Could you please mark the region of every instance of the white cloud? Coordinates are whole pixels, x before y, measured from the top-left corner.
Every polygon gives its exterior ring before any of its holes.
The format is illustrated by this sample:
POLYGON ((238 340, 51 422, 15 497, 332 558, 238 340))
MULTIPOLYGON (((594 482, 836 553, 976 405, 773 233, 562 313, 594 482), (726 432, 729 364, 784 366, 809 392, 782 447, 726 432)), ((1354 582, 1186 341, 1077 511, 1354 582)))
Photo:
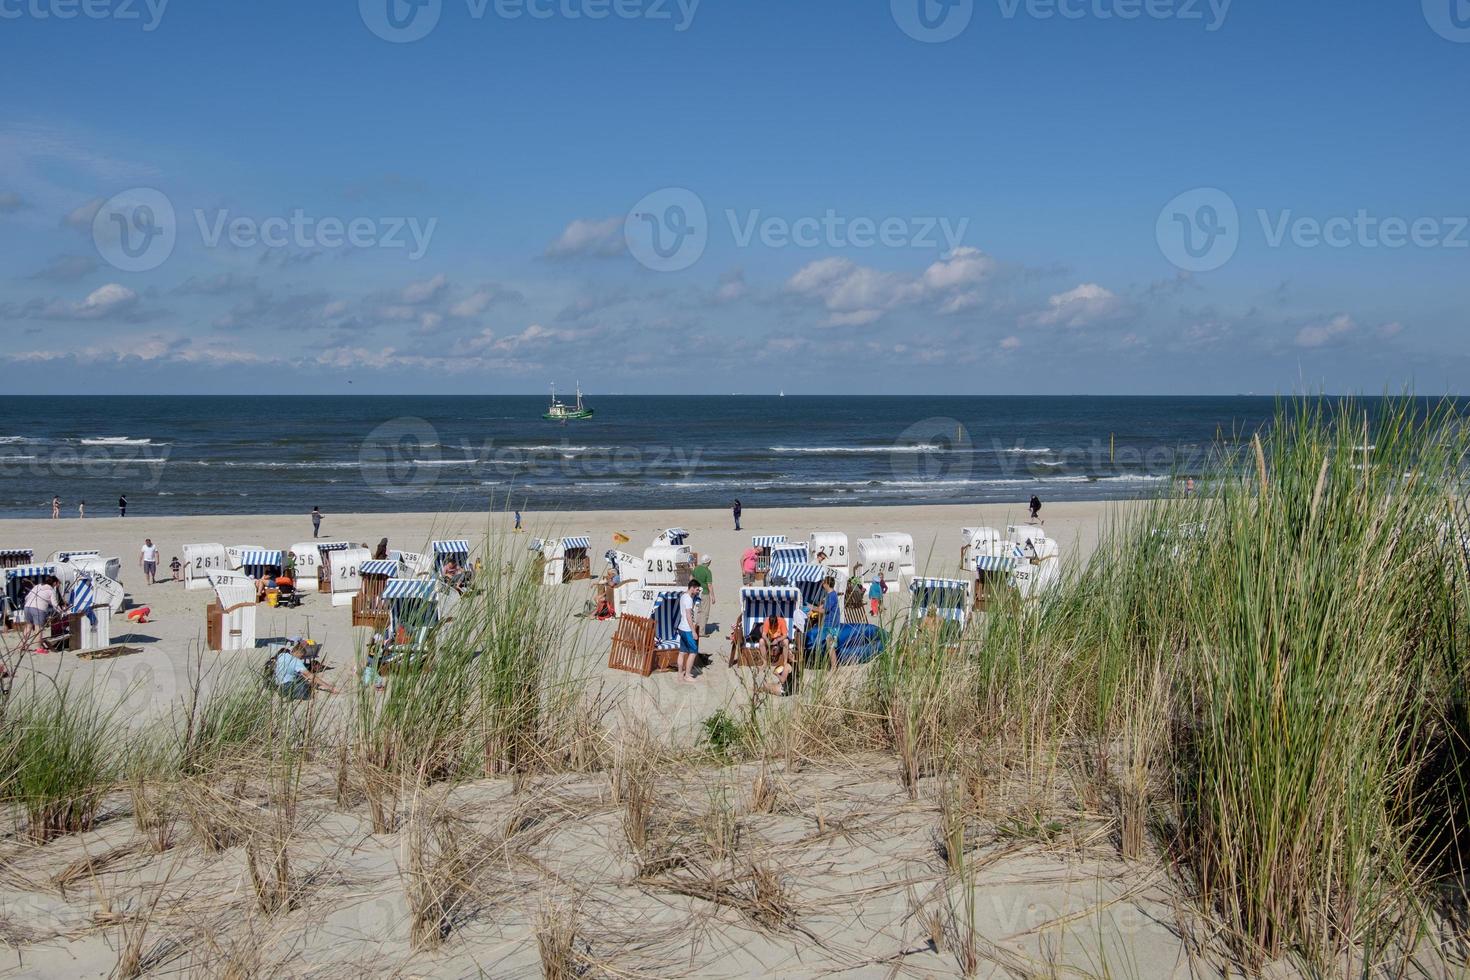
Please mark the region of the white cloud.
POLYGON ((1118 315, 1124 309, 1124 302, 1115 294, 1096 283, 1084 283, 1070 290, 1049 297, 1046 310, 1032 315, 1031 321, 1037 324, 1047 326, 1083 327, 1118 315))
POLYGON ((1382 324, 1377 329, 1378 336, 1383 339, 1388 339, 1398 335, 1404 330, 1403 324, 1399 322, 1396 321, 1382 324))
POLYGON ((489 289, 480 289, 456 303, 449 310, 450 315, 457 318, 468 318, 476 316, 484 312, 495 298, 495 294, 489 289))
POLYGON ((99 197, 90 200, 71 211, 62 218, 62 225, 81 231, 90 233, 94 219, 97 213, 105 203, 105 199, 99 197))
POLYGON ((924 286, 929 290, 935 292, 972 288, 982 283, 992 275, 997 267, 995 261, 979 249, 963 246, 953 250, 927 268, 923 275, 924 286))
POLYGON ((1343 313, 1324 323, 1303 326, 1298 332, 1295 340, 1297 347, 1308 348, 1319 348, 1351 333, 1356 329, 1356 322, 1350 317, 1343 313))
POLYGON ((401 298, 404 303, 417 305, 434 300, 448 288, 448 278, 443 272, 429 279, 410 283, 402 289, 401 298))
POLYGON ((577 219, 568 224, 556 241, 548 247, 545 254, 550 257, 595 256, 610 256, 620 254, 625 247, 622 231, 624 220, 621 216, 599 220, 577 219))
POLYGON ((873 322, 889 311, 904 306, 934 302, 939 313, 952 314, 976 307, 983 301, 979 288, 995 273, 996 263, 988 255, 973 247, 959 247, 947 253, 916 276, 887 272, 857 264, 847 258, 833 257, 811 262, 792 275, 785 285, 788 293, 820 301, 829 312, 827 325, 848 325, 873 322))
POLYGON ((720 304, 733 302, 743 297, 748 291, 748 286, 742 269, 734 269, 722 275, 714 296, 715 301, 720 304))
POLYGON ((1012 351, 1020 349, 1023 345, 1019 337, 1015 336, 1007 336, 999 342, 1000 349, 1004 351, 1012 351))

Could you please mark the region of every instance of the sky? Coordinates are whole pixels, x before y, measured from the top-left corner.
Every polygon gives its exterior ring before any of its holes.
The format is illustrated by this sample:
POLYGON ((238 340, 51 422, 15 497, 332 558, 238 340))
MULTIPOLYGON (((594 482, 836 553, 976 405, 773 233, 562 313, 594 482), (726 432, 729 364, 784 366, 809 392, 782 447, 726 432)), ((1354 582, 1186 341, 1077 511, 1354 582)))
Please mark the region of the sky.
POLYGON ((531 393, 581 383, 587 393, 1120 394, 1466 391, 1470 286, 1470 0, 596 0, 0 0, 0 324, 9 393, 531 393))

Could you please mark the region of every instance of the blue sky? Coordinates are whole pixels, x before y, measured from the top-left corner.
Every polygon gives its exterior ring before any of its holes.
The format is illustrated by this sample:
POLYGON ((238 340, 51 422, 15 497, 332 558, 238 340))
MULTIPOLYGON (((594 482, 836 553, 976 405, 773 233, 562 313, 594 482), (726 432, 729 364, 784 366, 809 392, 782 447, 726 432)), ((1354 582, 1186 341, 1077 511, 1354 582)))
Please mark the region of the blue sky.
POLYGON ((866 0, 860 3, 691 0, 365 0, 230 4, 167 0, 0 0, 0 318, 12 391, 529 393, 580 380, 589 392, 1132 393, 1466 390, 1469 260, 1470 2, 1147 0, 866 0), (428 33, 409 42, 387 25, 390 1, 397 22, 428 33))

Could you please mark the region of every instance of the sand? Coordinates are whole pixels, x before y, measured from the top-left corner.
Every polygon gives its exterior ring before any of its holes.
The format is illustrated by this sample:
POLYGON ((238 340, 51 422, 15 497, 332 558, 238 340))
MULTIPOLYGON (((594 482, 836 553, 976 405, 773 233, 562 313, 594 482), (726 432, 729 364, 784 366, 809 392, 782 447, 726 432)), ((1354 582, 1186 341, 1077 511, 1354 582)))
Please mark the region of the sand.
MULTIPOLYGON (((532 976, 541 974, 537 935, 551 913, 572 923, 584 976, 839 977, 954 976, 968 948, 979 976, 1219 976, 1184 938, 1199 926, 1161 860, 1120 861, 1109 825, 1056 773, 1020 792, 1063 815, 1043 835, 1019 835, 1002 821, 1009 784, 994 786, 987 804, 995 815, 972 826, 971 881, 953 874, 936 848, 938 784, 924 778, 915 801, 902 791, 891 756, 810 764, 689 768, 659 774, 654 785, 663 844, 685 856, 683 864, 650 875, 624 844, 624 811, 604 773, 544 777, 517 788, 505 779, 435 790, 431 806, 453 816, 453 838, 477 858, 473 896, 438 950, 414 948, 405 897, 407 830, 375 834, 362 800, 336 801, 329 766, 309 777, 290 853, 297 908, 268 916, 255 910, 242 846, 209 854, 180 823, 176 845, 156 855, 140 842, 126 793, 110 796, 97 828, 38 847, 13 834, 0 843, 0 973, 37 977, 102 977, 112 974, 128 935, 124 924, 152 919, 141 950, 148 975, 313 977, 532 976), (758 869, 773 876, 782 901, 774 918, 744 904, 758 869), (758 798, 758 778, 776 789, 758 798), (725 898, 706 894, 716 879, 725 898), (728 822, 729 841, 713 829, 728 822)), ((881 529, 912 533, 921 571, 955 575, 961 525, 1018 522, 1022 506, 747 511, 739 534, 724 511, 526 515, 527 534, 512 536, 507 515, 327 515, 322 536, 418 549, 433 536, 512 542, 538 535, 590 534, 599 555, 621 531, 637 552, 663 527, 684 526, 697 550, 715 556, 713 625, 723 634, 735 613, 739 555, 753 533, 847 532, 851 541, 881 529)), ((191 542, 253 543, 282 548, 311 536, 306 516, 167 517, 122 518, 0 522, 0 547, 33 547, 39 560, 60 548, 92 548, 120 556, 132 601, 152 607, 155 620, 130 635, 120 625, 113 636, 143 651, 98 665, 67 656, 27 657, 22 669, 71 673, 116 689, 139 720, 155 716, 186 691, 191 661, 217 666, 260 661, 258 653, 200 654, 209 592, 142 583, 136 552, 150 536, 168 560, 191 542)), ((571 645, 618 713, 675 733, 744 695, 715 635, 713 664, 697 686, 678 685, 669 674, 645 679, 604 669, 612 624, 578 620, 571 645)), ((324 641, 328 658, 349 663, 357 641, 346 609, 313 594, 299 611, 259 609, 261 637, 307 632, 324 641)), ((1044 525, 1070 562, 1088 554, 1114 504, 1047 504, 1044 525)), ((563 586, 571 612, 580 609, 587 585, 563 586)), ((242 799, 265 806, 267 787, 247 786, 242 799)))
MULTIPOLYGON (((477 550, 502 555, 539 537, 587 535, 592 538, 595 570, 600 571, 615 531, 632 539, 622 549, 638 555, 664 527, 683 527, 691 532, 690 545, 713 558, 714 594, 704 652, 726 651, 728 631, 738 613, 739 559, 753 534, 784 534, 803 543, 813 530, 842 531, 852 544, 876 531, 899 531, 913 535, 917 568, 924 574, 957 577, 961 526, 1026 523, 1026 506, 1018 505, 746 510, 738 533, 728 511, 630 511, 523 515, 523 534, 514 535, 509 514, 332 514, 323 520, 321 539, 375 544, 386 535, 391 547, 420 552, 434 538, 469 538, 477 550)), ((210 590, 187 590, 179 583, 145 584, 138 554, 146 537, 160 549, 163 577, 170 559, 191 543, 250 544, 283 549, 312 537, 308 515, 274 516, 153 517, 135 512, 126 517, 0 521, 0 548, 31 548, 39 562, 58 550, 96 550, 120 558, 131 605, 151 608, 150 622, 137 628, 114 616, 113 641, 141 649, 141 653, 99 663, 78 660, 74 655, 26 656, 25 667, 43 672, 80 674, 126 700, 128 717, 143 720, 166 710, 189 691, 192 673, 202 664, 208 679, 219 665, 262 662, 263 654, 205 652, 205 609, 214 596, 210 590)), ((622 695, 625 710, 678 727, 690 726, 744 693, 741 685, 718 654, 698 685, 677 685, 670 674, 644 679, 605 671, 601 681, 622 695)), ((257 608, 257 633, 261 643, 301 634, 321 641, 328 662, 349 665, 370 631, 351 627, 349 606, 333 607, 327 595, 310 594, 298 609, 257 608)), ((1041 513, 1046 533, 1060 542, 1064 563, 1091 552, 1102 523, 1120 505, 1103 502, 1047 503, 1041 513)), ((588 671, 605 664, 614 624, 577 619, 570 646, 588 671)), ((590 593, 587 582, 558 587, 569 612, 579 612, 590 593)), ((901 609, 907 597, 895 588, 888 601, 901 609)))

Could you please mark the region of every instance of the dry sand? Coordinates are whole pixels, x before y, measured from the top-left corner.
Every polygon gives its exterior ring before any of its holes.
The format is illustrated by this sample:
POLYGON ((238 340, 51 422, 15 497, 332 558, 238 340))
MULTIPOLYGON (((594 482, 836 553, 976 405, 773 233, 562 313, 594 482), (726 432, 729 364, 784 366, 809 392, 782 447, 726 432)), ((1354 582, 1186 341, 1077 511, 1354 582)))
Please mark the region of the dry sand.
MULTIPOLYGON (((998 779, 970 830, 972 883, 949 872, 936 846, 939 785, 925 778, 915 802, 898 785, 893 758, 873 757, 766 771, 773 793, 757 796, 758 765, 663 772, 652 780, 662 844, 685 858, 661 873, 639 867, 624 841, 624 811, 605 774, 547 777, 518 788, 496 779, 439 791, 432 804, 453 816, 453 837, 475 859, 474 890, 440 949, 422 952, 409 941, 406 830, 374 834, 362 800, 336 801, 329 765, 306 786, 290 856, 297 908, 267 916, 255 910, 242 846, 209 854, 180 823, 175 846, 156 855, 140 842, 126 793, 110 796, 98 827, 39 847, 13 835, 0 843, 0 972, 27 977, 101 977, 113 974, 129 921, 153 919, 140 948, 148 975, 337 977, 540 976, 537 923, 552 908, 574 925, 584 976, 952 977, 970 949, 980 976, 1214 976, 1220 971, 1190 954, 1194 917, 1158 861, 1119 861, 1111 825, 1056 772, 998 779), (753 904, 757 872, 775 882, 775 911, 753 904), (1005 813, 1048 813, 1036 832, 1018 831, 1005 813)), ((507 516, 327 515, 323 537, 418 548, 432 536, 519 541, 539 534, 590 534, 599 553, 622 531, 637 552, 664 526, 686 526, 698 550, 715 555, 715 622, 723 633, 734 614, 738 556, 752 533, 846 532, 852 540, 881 529, 910 532, 927 573, 955 574, 961 525, 1014 523, 1025 515, 1021 506, 749 511, 738 535, 725 512, 621 512, 527 517, 527 535, 511 538, 507 516)), ((188 542, 255 543, 279 548, 311 536, 307 517, 137 517, 0 523, 0 546, 31 546, 39 559, 60 548, 96 548, 121 557, 133 601, 152 606, 156 620, 129 637, 120 626, 114 638, 141 646, 142 653, 99 665, 65 657, 28 658, 26 669, 87 673, 133 698, 136 718, 156 714, 185 690, 187 664, 200 647, 208 592, 142 584, 136 550, 149 535, 169 559, 188 542)), ((605 671, 610 624, 580 621, 575 649, 623 715, 642 717, 658 732, 679 731, 743 695, 716 636, 714 664, 697 688, 605 671)), ((260 609, 261 637, 308 631, 326 642, 329 660, 350 661, 354 643, 348 610, 313 595, 299 611, 260 609)), ((1070 562, 1092 550, 1108 504, 1047 504, 1046 527, 1070 562)), ((258 662, 257 654, 204 654, 207 663, 258 662)), ((587 586, 564 587, 570 608, 580 608, 587 586)), ((264 805, 266 787, 247 786, 243 800, 264 805)))
MULTIPOLYGON (((813 530, 846 532, 852 544, 878 530, 911 533, 921 573, 957 577, 961 526, 1025 523, 1025 505, 746 510, 738 534, 727 511, 630 511, 523 515, 524 534, 513 535, 510 514, 377 514, 327 515, 321 538, 375 544, 386 535, 391 547, 418 552, 433 538, 469 538, 477 550, 500 555, 528 546, 531 538, 586 534, 593 541, 594 569, 600 570, 615 531, 627 535, 632 543, 619 547, 638 555, 664 527, 685 527, 697 552, 713 556, 714 600, 703 650, 716 656, 698 686, 677 685, 670 674, 644 679, 604 671, 599 681, 627 697, 618 699, 629 713, 680 727, 694 724, 744 691, 720 656, 738 608, 739 558, 753 534, 781 534, 803 542, 813 530)), ((141 648, 142 653, 100 663, 81 661, 70 655, 27 656, 25 666, 39 671, 79 673, 126 699, 129 718, 148 719, 176 702, 187 691, 205 641, 205 609, 214 595, 208 590, 187 591, 181 583, 145 584, 138 554, 146 537, 160 549, 164 577, 170 559, 191 543, 248 544, 283 549, 312 537, 308 515, 270 516, 152 517, 134 512, 125 518, 0 521, 0 548, 31 548, 39 562, 58 550, 96 550, 122 560, 122 579, 133 605, 147 605, 152 611, 149 624, 137 628, 114 616, 113 642, 141 648)), ((322 641, 329 662, 349 665, 369 631, 351 628, 349 606, 333 607, 326 595, 312 594, 296 610, 257 607, 257 633, 262 641, 305 634, 322 641)), ((1074 561, 1094 548, 1100 526, 1119 505, 1095 502, 1045 504, 1042 515, 1048 535, 1060 541, 1064 563, 1074 561)), ((593 671, 605 664, 614 624, 578 619, 570 649, 582 670, 593 671)), ((203 653, 206 677, 218 666, 264 659, 244 652, 219 654, 203 653)), ((569 612, 580 611, 590 592, 587 582, 559 587, 569 612)), ((907 599, 895 590, 889 600, 899 609, 907 599)))

